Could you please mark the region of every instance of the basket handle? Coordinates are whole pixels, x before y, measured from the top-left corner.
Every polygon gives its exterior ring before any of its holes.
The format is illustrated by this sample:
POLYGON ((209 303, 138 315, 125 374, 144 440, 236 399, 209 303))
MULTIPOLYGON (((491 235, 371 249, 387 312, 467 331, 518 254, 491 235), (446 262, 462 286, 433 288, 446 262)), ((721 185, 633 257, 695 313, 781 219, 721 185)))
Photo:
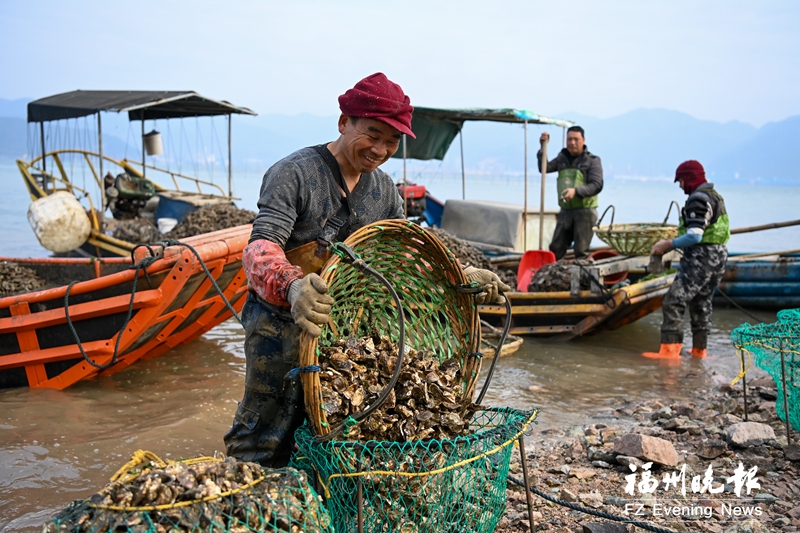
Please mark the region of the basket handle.
POLYGON ((595 227, 599 227, 605 215, 608 211, 610 209, 612 210, 611 219, 608 230, 609 232, 612 231, 615 212, 615 208, 613 205, 609 205, 604 211, 595 225, 595 227))
POLYGON ((680 214, 680 207, 677 202, 673 200, 670 204, 667 214, 664 220, 663 224, 666 225, 668 219, 673 205, 676 207, 676 212, 680 214))

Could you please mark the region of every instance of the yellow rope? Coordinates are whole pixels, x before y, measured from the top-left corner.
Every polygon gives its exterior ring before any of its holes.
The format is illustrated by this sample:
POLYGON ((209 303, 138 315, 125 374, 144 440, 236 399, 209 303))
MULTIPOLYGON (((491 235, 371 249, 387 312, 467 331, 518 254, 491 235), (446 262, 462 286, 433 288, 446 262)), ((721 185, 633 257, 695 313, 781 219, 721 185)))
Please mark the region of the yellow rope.
POLYGON ((482 453, 474 457, 458 462, 446 467, 426 472, 411 472, 389 471, 378 470, 357 472, 344 474, 332 474, 327 479, 327 484, 320 482, 325 491, 326 498, 330 498, 331 496, 328 486, 333 478, 342 477, 358 477, 370 475, 396 475, 406 477, 423 477, 443 473, 489 456, 494 455, 516 441, 522 434, 526 432, 528 427, 538 415, 539 409, 534 409, 531 415, 518 433, 502 444, 491 450, 482 453))
MULTIPOLYGON (((207 456, 177 461, 165 461, 152 452, 138 449, 132 456, 131 460, 124 465, 111 477, 110 481, 114 482, 119 480, 132 469, 148 462, 160 469, 169 465, 180 463, 190 465, 205 462, 222 462, 222 459, 207 456)), ((251 482, 226 492, 199 499, 160 505, 130 507, 106 505, 89 503, 88 507, 118 511, 163 510, 188 506, 228 496, 250 488, 264 480, 267 475, 263 475, 251 482)), ((140 472, 122 481, 129 481, 141 476, 140 472)))
POLYGON ((741 370, 737 375, 731 382, 730 386, 733 387, 737 382, 745 377, 747 370, 752 366, 753 362, 753 357, 751 352, 743 347, 737 347, 737 351, 739 355, 740 361, 740 366, 741 370), (745 362, 744 357, 740 356, 742 351, 748 355, 748 362, 745 367, 745 362))

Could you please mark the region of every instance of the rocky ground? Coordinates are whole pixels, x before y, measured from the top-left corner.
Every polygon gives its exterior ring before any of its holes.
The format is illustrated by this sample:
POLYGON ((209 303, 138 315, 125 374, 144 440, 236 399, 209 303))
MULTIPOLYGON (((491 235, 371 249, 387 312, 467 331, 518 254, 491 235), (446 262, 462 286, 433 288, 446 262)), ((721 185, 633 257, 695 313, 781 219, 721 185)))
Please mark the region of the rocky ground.
MULTIPOLYGON (((697 391, 694 402, 674 401, 669 398, 632 404, 622 399, 615 405, 591 407, 591 423, 581 427, 539 430, 535 428, 526 439, 527 464, 534 488, 554 498, 596 511, 607 513, 677 532, 743 533, 800 532, 800 433, 792 431, 792 445, 788 447, 784 423, 776 415, 776 386, 770 377, 747 382, 748 415, 746 423, 741 382, 732 388, 728 385, 697 391), (685 471, 686 495, 682 494, 682 480, 665 487, 664 477, 680 476, 685 471), (626 492, 627 476, 636 476, 632 494, 626 492), (641 484, 646 465, 654 482, 641 484), (733 477, 741 462, 740 485, 733 477), (714 494, 702 489, 707 480, 714 494), (748 472, 756 468, 749 478, 751 490, 747 492, 748 472)), ((647 530, 641 527, 594 516, 550 502, 533 494, 533 531, 610 533, 647 530)), ((531 532, 525 493, 522 487, 509 484, 507 512, 496 530, 500 533, 531 532)), ((523 479, 518 450, 515 446, 510 475, 523 479)))

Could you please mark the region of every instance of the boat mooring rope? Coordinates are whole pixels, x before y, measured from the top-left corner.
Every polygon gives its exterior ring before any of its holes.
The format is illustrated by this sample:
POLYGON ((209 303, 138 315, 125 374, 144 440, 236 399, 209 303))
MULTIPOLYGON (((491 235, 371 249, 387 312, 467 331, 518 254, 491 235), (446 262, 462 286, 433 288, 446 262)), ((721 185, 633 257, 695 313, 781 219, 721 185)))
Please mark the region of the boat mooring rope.
POLYGON ((132 318, 137 284, 141 272, 144 271, 144 275, 148 285, 152 287, 147 270, 148 266, 160 259, 155 255, 152 245, 161 245, 165 248, 169 246, 181 246, 190 250, 196 257, 209 280, 233 316, 242 325, 241 319, 215 280, 197 251, 191 245, 175 240, 168 240, 155 243, 137 245, 131 252, 132 257, 136 249, 140 247, 146 248, 150 254, 150 257, 146 257, 132 267, 136 271, 133 277, 131 295, 126 316, 117 338, 111 361, 104 365, 99 364, 90 359, 83 347, 82 343, 69 313, 69 299, 72 286, 80 282, 76 281, 70 282, 66 289, 64 301, 64 308, 66 320, 84 360, 91 365, 101 371, 109 368, 117 363, 120 344, 123 332, 132 318))

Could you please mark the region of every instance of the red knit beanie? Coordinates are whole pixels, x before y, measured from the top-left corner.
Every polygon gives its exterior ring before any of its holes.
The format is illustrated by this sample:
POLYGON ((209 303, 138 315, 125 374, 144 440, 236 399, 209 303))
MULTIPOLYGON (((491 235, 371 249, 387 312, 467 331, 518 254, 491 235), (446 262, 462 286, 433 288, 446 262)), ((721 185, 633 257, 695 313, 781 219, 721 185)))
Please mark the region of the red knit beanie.
POLYGON ((676 170, 675 183, 680 179, 683 181, 683 188, 686 193, 690 194, 702 184, 707 182, 703 166, 697 160, 689 160, 680 164, 676 170))
POLYGON ((416 138, 411 129, 411 124, 413 108, 410 104, 410 99, 398 84, 392 82, 382 73, 376 73, 363 79, 338 98, 341 111, 347 116, 370 118, 381 121, 407 135, 412 138, 416 138))

